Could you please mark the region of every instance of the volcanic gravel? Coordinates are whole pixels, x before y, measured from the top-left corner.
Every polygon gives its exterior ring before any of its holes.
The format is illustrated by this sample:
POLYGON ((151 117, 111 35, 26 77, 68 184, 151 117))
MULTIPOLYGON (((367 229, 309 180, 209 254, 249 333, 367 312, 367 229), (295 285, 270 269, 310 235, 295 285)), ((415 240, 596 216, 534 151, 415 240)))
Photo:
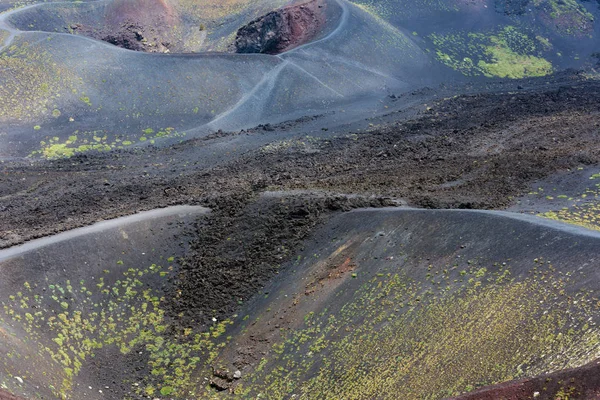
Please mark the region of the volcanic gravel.
MULTIPOLYGON (((195 240, 176 280, 177 293, 170 301, 170 314, 176 321, 174 327, 205 323, 217 313, 222 318, 230 314, 271 278, 317 226, 333 213, 354 208, 389 206, 401 201, 417 207, 499 209, 510 205, 513 198, 524 193, 532 182, 557 172, 600 163, 600 112, 600 83, 575 75, 567 75, 562 83, 546 89, 464 95, 432 104, 418 117, 332 137, 277 142, 233 157, 207 167, 188 149, 211 144, 200 138, 165 148, 147 147, 133 151, 80 155, 70 159, 28 163, 17 162, 5 163, 0 176, 0 243, 4 247, 86 224, 143 210, 183 203, 207 205, 214 212, 199 219, 195 240), (260 195, 267 191, 280 191, 279 195, 260 195)), ((218 146, 226 145, 228 134, 220 134, 218 146)))

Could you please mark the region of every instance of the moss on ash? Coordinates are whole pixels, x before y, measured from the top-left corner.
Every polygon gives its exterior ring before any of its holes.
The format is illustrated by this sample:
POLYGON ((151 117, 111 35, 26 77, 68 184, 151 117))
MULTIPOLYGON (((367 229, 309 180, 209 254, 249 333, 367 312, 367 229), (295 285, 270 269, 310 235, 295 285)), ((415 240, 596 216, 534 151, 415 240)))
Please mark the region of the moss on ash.
MULTIPOLYGON (((546 260, 534 259, 529 277, 522 279, 511 277, 511 267, 498 264, 486 266, 475 265, 455 266, 428 275, 427 282, 416 282, 398 273, 384 272, 364 283, 349 302, 336 310, 335 301, 330 302, 331 308, 307 315, 303 329, 283 333, 281 342, 273 344, 273 350, 236 391, 240 398, 255 398, 258 394, 267 399, 293 398, 310 399, 317 395, 323 399, 398 399, 438 399, 486 385, 583 364, 600 355, 600 333, 592 316, 598 313, 598 301, 582 292, 570 297, 571 276, 556 271, 546 260)), ((343 297, 344 293, 336 293, 335 298, 343 297)))
POLYGON ((509 26, 496 33, 486 35, 475 33, 462 33, 446 35, 439 35, 433 34, 429 36, 436 49, 437 58, 446 65, 466 75, 484 75, 490 77, 496 77, 516 79, 521 78, 547 75, 553 72, 552 64, 541 56, 543 52, 551 44, 547 41, 534 40, 514 27, 509 26))
POLYGON ((0 55, 0 94, 0 120, 32 120, 46 115, 50 115, 62 93, 71 91, 71 82, 70 73, 58 67, 53 61, 48 53, 40 47, 24 42, 24 43, 12 45, 0 55))
POLYGON ((0 46, 2 46, 5 44, 5 40, 10 36, 10 33, 7 31, 0 29, 0 46))
POLYGON ((153 144, 160 138, 176 138, 185 136, 185 132, 179 133, 173 128, 169 127, 155 131, 151 128, 144 129, 139 136, 131 137, 116 135, 110 135, 105 131, 90 131, 84 132, 76 131, 65 140, 55 137, 48 137, 44 140, 40 142, 40 149, 30 153, 30 157, 40 156, 47 159, 66 158, 71 157, 77 154, 92 151, 109 151, 115 149, 122 149, 137 143, 147 142, 153 144))
POLYGON ((536 8, 541 14, 546 25, 560 34, 574 36, 579 36, 592 33, 594 28, 594 16, 588 11, 584 5, 574 0, 534 0, 533 3, 536 8))
MULTIPOLYGON (((147 282, 167 279, 173 269, 152 265, 144 269, 118 267, 124 271, 119 274, 102 276, 88 281, 72 282, 68 280, 51 283, 44 287, 25 282, 21 291, 9 296, 2 303, 2 322, 21 329, 26 333, 25 342, 37 343, 39 347, 38 362, 46 361, 56 366, 57 374, 50 374, 45 378, 57 397, 65 399, 74 399, 72 392, 74 382, 86 363, 93 363, 97 351, 108 351, 125 357, 143 350, 147 355, 147 369, 151 373, 140 381, 131 395, 156 395, 160 393, 182 398, 189 396, 201 382, 197 372, 214 359, 219 348, 225 345, 227 338, 221 337, 231 323, 228 319, 219 322, 206 331, 200 331, 191 327, 178 333, 169 332, 170 326, 164 310, 164 295, 151 289, 147 282)), ((11 377, 11 366, 5 364, 5 374, 11 377)), ((20 358, 19 349, 14 349, 15 356, 20 358)))
MULTIPOLYGON (((568 196, 560 195, 556 196, 556 200, 567 198, 572 204, 557 210, 549 211, 539 215, 543 217, 585 227, 589 229, 600 230, 600 183, 593 185, 582 193, 577 196, 569 198, 568 196)), ((591 182, 600 181, 600 173, 590 175, 591 182)))
MULTIPOLYGON (((424 279, 411 278, 404 274, 403 262, 387 263, 371 275, 360 273, 330 293, 325 309, 307 310, 299 329, 282 330, 260 362, 235 387, 235 398, 279 399, 292 397, 303 399, 321 398, 326 399, 397 399, 438 399, 482 386, 521 377, 582 365, 600 356, 600 332, 596 323, 600 308, 600 300, 578 286, 575 272, 556 269, 549 260, 535 258, 528 269, 519 268, 522 275, 514 276, 510 262, 486 264, 476 260, 462 260, 446 265, 433 266, 420 263, 410 268, 420 268, 424 279)), ((38 360, 55 365, 59 373, 46 376, 59 398, 73 398, 73 385, 87 362, 94 362, 95 352, 111 350, 114 355, 136 357, 138 350, 147 354, 147 375, 140 380, 133 396, 168 396, 176 398, 219 398, 202 380, 211 364, 220 364, 219 353, 233 338, 226 335, 231 321, 217 322, 209 331, 199 331, 193 327, 175 332, 169 330, 169 322, 164 310, 164 294, 150 289, 149 282, 166 279, 174 270, 153 265, 144 269, 128 268, 119 260, 113 271, 89 281, 48 283, 42 286, 24 282, 22 290, 5 298, 1 323, 24 330, 26 343, 39 343, 38 360)), ((5 361, 5 376, 12 375, 10 359, 5 361)), ((20 349, 15 349, 14 356, 21 359, 20 349)), ((257 322, 263 315, 254 315, 257 322)))

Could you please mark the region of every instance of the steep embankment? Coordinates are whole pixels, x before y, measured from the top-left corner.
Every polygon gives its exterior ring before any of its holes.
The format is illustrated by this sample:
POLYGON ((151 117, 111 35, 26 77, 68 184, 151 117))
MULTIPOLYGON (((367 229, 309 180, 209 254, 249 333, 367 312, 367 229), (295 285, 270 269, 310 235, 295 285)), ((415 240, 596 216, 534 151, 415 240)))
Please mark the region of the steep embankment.
MULTIPOLYGON (((212 379, 215 387, 229 390, 239 395, 276 399, 289 397, 311 399, 319 392, 319 398, 394 399, 441 398, 491 384, 585 365, 600 355, 598 248, 600 233, 503 213, 468 211, 387 210, 353 211, 336 217, 306 243, 305 248, 287 268, 291 271, 264 289, 261 296, 235 319, 229 342, 215 362, 218 371, 212 379)), ((591 393, 600 389, 599 381, 586 378, 583 369, 579 381, 546 384, 545 398, 568 390, 570 398, 589 398, 576 393, 591 393)), ((516 399, 534 397, 534 391, 516 399)), ((558 376, 572 377, 567 373, 558 376)))
MULTIPOLYGON (((336 215, 315 231, 332 211, 383 203, 374 199, 271 193, 248 206, 222 207, 199 223, 198 236, 184 262, 176 262, 178 224, 141 222, 52 244, 1 263, 3 279, 0 350, 6 353, 1 373, 4 384, 16 393, 73 398, 121 398, 125 396, 220 398, 224 390, 241 398, 313 398, 315 392, 326 398, 443 398, 491 384, 582 366, 600 357, 598 249, 600 233, 528 216, 497 212, 399 209, 359 210, 336 215), (274 281, 263 287, 266 278, 274 276, 274 281), (37 266, 25 273, 24 264, 37 266), (111 368, 118 359, 119 369, 111 368)), ((567 387, 560 382, 545 385, 547 396, 568 390, 572 399, 600 388, 587 372, 593 366, 555 376, 576 377, 567 387)), ((523 386, 519 381, 513 387, 537 389, 538 378, 523 386)))

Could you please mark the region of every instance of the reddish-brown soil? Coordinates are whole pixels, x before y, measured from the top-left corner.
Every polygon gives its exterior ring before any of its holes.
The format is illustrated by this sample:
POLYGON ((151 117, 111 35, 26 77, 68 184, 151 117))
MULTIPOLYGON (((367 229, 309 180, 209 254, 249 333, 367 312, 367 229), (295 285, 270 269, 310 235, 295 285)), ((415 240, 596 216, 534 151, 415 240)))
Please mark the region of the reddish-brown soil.
POLYGON ((73 33, 90 37, 110 43, 117 46, 131 50, 149 52, 164 52, 170 49, 173 44, 174 36, 173 28, 179 24, 179 18, 175 10, 165 0, 140 0, 130 1, 120 0, 111 3, 107 9, 103 27, 92 27, 79 24, 70 25, 70 29, 73 33))
POLYGON ((0 400, 24 400, 20 397, 18 397, 7 392, 1 389, 0 390, 0 400))
POLYGON ((290 6, 273 11, 251 22, 238 30, 235 45, 237 53, 255 53, 278 54, 308 42, 318 35, 325 23, 325 0, 311 0, 304 3, 290 6))
POLYGON ((484 388, 468 394, 455 398, 457 400, 528 400, 532 399, 545 400, 571 400, 582 399, 589 400, 600 399, 600 359, 580 368, 572 369, 528 379, 524 379, 484 388))
MULTIPOLYGON (((352 278, 352 272, 357 266, 354 260, 355 250, 361 244, 351 239, 339 247, 324 260, 316 263, 305 274, 305 279, 297 282, 294 289, 290 295, 278 300, 276 307, 270 308, 262 314, 260 318, 253 322, 236 337, 236 344, 223 350, 217 362, 219 365, 223 364, 229 373, 236 370, 245 370, 249 367, 256 366, 262 356, 270 351, 273 343, 280 339, 281 330, 291 330, 299 328, 303 325, 305 315, 315 309, 327 307, 326 300, 346 280, 352 278)), ((221 380, 218 375, 214 381, 220 384, 216 386, 219 390, 234 389, 239 382, 233 379, 221 380)))

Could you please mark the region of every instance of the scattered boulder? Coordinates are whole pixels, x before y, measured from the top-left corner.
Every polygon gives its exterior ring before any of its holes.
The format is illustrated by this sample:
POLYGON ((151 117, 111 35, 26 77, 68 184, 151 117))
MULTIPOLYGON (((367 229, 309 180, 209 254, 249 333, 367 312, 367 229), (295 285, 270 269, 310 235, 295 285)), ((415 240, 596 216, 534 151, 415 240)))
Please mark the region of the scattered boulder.
POLYGON ((210 381, 210 386, 219 391, 231 390, 233 387, 233 381, 241 378, 241 371, 237 370, 233 373, 227 370, 221 370, 213 368, 213 375, 210 381))

